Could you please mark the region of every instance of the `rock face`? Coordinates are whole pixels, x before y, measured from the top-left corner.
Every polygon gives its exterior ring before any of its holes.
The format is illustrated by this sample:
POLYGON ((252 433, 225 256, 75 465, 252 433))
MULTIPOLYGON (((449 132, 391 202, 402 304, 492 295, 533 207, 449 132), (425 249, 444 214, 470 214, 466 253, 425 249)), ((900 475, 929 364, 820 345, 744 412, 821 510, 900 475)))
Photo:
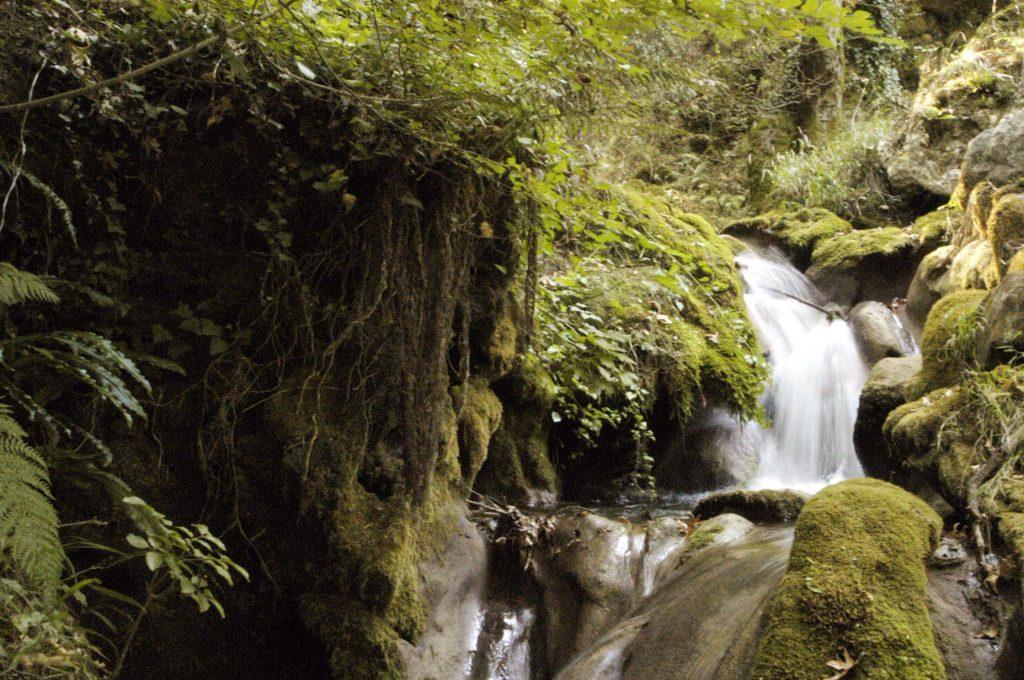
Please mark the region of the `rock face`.
POLYGON ((884 358, 872 367, 861 394, 854 434, 854 440, 858 456, 865 471, 870 476, 889 480, 899 468, 899 464, 891 460, 883 435, 882 429, 888 414, 905 402, 907 387, 921 367, 921 357, 915 356, 902 358, 884 358))
POLYGON ((699 518, 709 518, 728 513, 739 515, 753 522, 766 523, 785 523, 795 521, 809 496, 800 492, 789 490, 768 490, 756 491, 738 490, 715 494, 700 500, 693 510, 695 516, 699 518))
POLYGON ((826 488, 808 502, 798 521, 789 567, 779 592, 771 606, 767 628, 750 677, 765 680, 819 680, 825 676, 826 662, 841 656, 843 648, 859 657, 855 673, 866 678, 894 678, 922 680, 944 680, 946 675, 934 638, 928 609, 925 562, 937 544, 942 524, 940 518, 921 500, 899 488, 878 480, 863 479, 848 481, 826 488))
POLYGON ((847 319, 852 326, 865 359, 870 366, 882 359, 912 356, 917 350, 911 333, 904 327, 895 314, 889 307, 878 302, 871 301, 861 303, 852 309, 847 319))
POLYGON ((962 181, 968 190, 986 180, 995 186, 1002 186, 1024 176, 1024 109, 1018 109, 1005 115, 997 125, 982 132, 972 139, 968 145, 962 168, 962 181))
MULTIPOLYGON (((970 142, 994 126, 1020 102, 1020 66, 1024 61, 1024 46, 1019 39, 1022 30, 1014 16, 992 19, 979 29, 973 39, 956 55, 937 70, 923 73, 921 86, 912 105, 908 118, 884 152, 889 179, 894 189, 906 199, 913 200, 923 194, 944 197, 952 195, 960 180, 962 160, 970 142)), ((1003 164, 995 160, 996 135, 989 135, 977 145, 976 155, 985 162, 977 166, 979 172, 984 166, 996 172, 1004 172, 1003 164)), ((1011 130, 1008 125, 999 138, 1006 139, 1011 130)))

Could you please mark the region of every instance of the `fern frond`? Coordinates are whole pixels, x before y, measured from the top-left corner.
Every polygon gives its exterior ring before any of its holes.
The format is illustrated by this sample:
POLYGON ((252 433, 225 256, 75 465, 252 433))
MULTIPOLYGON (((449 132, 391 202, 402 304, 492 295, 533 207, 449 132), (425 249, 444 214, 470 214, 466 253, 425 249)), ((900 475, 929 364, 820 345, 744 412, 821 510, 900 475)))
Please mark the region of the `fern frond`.
POLYGON ((54 596, 58 590, 65 557, 58 533, 58 520, 51 493, 48 469, 42 456, 27 442, 26 433, 12 417, 7 406, 0 403, 0 561, 5 562, 19 576, 46 596, 54 596))
POLYGON ((129 383, 141 386, 148 394, 151 385, 134 362, 104 337, 94 333, 58 331, 53 333, 22 335, 0 342, 0 352, 6 368, 14 374, 23 376, 34 371, 52 371, 77 382, 85 383, 102 399, 116 408, 130 424, 135 417, 145 419, 145 410, 129 387, 129 383))
POLYGON ((22 177, 52 203, 60 217, 73 242, 77 245, 77 232, 74 225, 71 210, 67 204, 51 187, 38 177, 28 172, 23 168, 17 168, 9 162, 0 160, 0 167, 14 177, 22 177))
POLYGON ((36 301, 52 303, 59 303, 59 297, 36 275, 18 269, 7 262, 0 262, 0 303, 10 306, 28 301, 36 301))

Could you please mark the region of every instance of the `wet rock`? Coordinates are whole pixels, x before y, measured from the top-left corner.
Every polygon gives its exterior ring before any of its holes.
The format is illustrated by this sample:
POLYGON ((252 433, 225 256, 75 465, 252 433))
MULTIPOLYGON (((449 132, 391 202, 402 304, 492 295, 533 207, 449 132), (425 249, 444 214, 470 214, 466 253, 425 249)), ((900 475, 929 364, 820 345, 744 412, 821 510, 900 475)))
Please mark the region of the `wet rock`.
POLYGON ((910 356, 916 352, 916 346, 910 332, 905 328, 891 309, 882 303, 870 301, 859 304, 853 308, 848 316, 848 321, 853 329, 862 352, 868 364, 872 365, 884 358, 893 358, 910 356))
POLYGON ((963 162, 962 181, 968 191, 984 180, 995 186, 1002 186, 1024 176, 1024 109, 1018 109, 1003 116, 998 124, 980 133, 970 141, 963 162))
MULTIPOLYGON (((930 617, 933 625, 936 644, 942 657, 948 678, 959 680, 991 680, 995 678, 1012 676, 1000 676, 995 669, 999 648, 996 640, 986 639, 985 632, 990 630, 998 635, 1000 602, 981 584, 976 575, 981 570, 976 560, 965 549, 954 551, 962 557, 951 562, 945 559, 942 567, 928 569, 927 584, 930 617)), ((958 540, 945 538, 938 550, 948 543, 959 544, 958 540)))
POLYGON ((927 602, 925 560, 937 545, 942 521, 923 501, 899 488, 878 480, 858 479, 830 486, 808 501, 798 521, 789 567, 770 610, 766 631, 750 676, 764 680, 822 680, 824 663, 842 655, 842 647, 859 656, 855 674, 865 678, 907 678, 943 680, 946 676, 935 642, 927 602))
POLYGON ((751 478, 756 470, 759 458, 756 439, 753 435, 752 425, 744 424, 724 410, 716 409, 695 420, 684 432, 663 443, 664 448, 656 453, 655 476, 660 487, 665 490, 688 493, 704 491, 743 484, 751 478))
POLYGON ((959 539, 948 537, 944 537, 938 546, 933 552, 928 561, 928 566, 933 567, 943 568, 957 565, 962 563, 966 560, 968 556, 966 548, 963 542, 959 539))
POLYGON ((703 523, 698 531, 708 531, 700 547, 692 548, 679 557, 670 577, 660 584, 648 599, 627 613, 623 621, 612 627, 557 675, 557 680, 728 680, 746 677, 760 637, 763 612, 784 571, 792 533, 791 529, 758 529, 737 515, 725 515, 703 523))
POLYGON ((759 491, 737 490, 715 494, 700 500, 693 510, 695 516, 699 518, 709 518, 728 513, 736 514, 754 522, 763 523, 785 523, 795 521, 810 495, 792 490, 763 490, 759 491))
POLYGON ((431 678, 452 678, 460 676, 476 644, 477 627, 487 575, 487 552, 485 543, 477 528, 463 516, 451 541, 441 556, 421 566, 420 572, 423 584, 423 591, 430 605, 428 619, 423 632, 415 646, 403 640, 397 644, 408 680, 427 680, 431 678))
POLYGON ((610 519, 591 512, 581 512, 558 520, 550 542, 551 550, 539 561, 538 580, 541 584, 547 624, 547 651, 549 663, 556 668, 562 666, 579 651, 594 642, 603 630, 617 620, 632 605, 645 549, 645 529, 627 522, 610 519))
POLYGON ((989 296, 982 305, 981 316, 985 322, 978 336, 977 349, 977 358, 980 364, 990 368, 1002 363, 1007 363, 1015 352, 1024 351, 1024 273, 1012 273, 1007 275, 989 296))
POLYGON ((854 434, 854 440, 859 460, 866 473, 871 476, 891 480, 900 465, 891 459, 883 434, 883 426, 889 413, 905 402, 907 387, 920 369, 922 359, 918 356, 898 358, 885 358, 875 364, 869 372, 866 383, 861 393, 854 434))

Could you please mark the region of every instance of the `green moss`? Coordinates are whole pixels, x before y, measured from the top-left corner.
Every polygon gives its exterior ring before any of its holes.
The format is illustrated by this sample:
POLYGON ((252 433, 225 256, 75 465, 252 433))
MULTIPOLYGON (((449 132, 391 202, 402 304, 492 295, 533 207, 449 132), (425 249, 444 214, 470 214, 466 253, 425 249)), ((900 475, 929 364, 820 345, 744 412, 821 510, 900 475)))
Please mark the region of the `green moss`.
POLYGON ((724 528, 722 524, 714 522, 706 522, 698 525, 696 529, 691 533, 687 539, 684 549, 684 557, 686 557, 686 553, 692 553, 697 551, 712 544, 717 536, 722 532, 724 528))
POLYGON ((767 628, 750 677, 757 680, 819 680, 830 673, 825 662, 842 656, 844 649, 858 660, 855 676, 891 680, 938 680, 947 677, 935 643, 927 606, 925 561, 937 543, 942 524, 940 518, 922 501, 895 486, 878 480, 860 479, 829 487, 808 501, 798 521, 789 566, 779 592, 770 609, 767 628))
POLYGON ((462 410, 459 416, 459 443, 458 447, 462 478, 468 487, 472 488, 475 479, 486 459, 491 439, 500 424, 503 410, 501 402, 495 394, 484 381, 472 378, 468 384, 453 389, 453 398, 456 403, 462 402, 462 410))
POLYGON ((1024 194, 1015 192, 1020 190, 1015 185, 1011 191, 1000 190, 994 197, 992 210, 988 219, 988 237, 992 247, 996 266, 1001 276, 1006 274, 1011 260, 1024 246, 1024 194))
POLYGON ((908 395, 912 398, 917 398, 930 391, 958 383, 965 369, 972 364, 974 357, 975 335, 981 326, 980 305, 987 295, 985 291, 967 290, 955 292, 945 296, 934 305, 928 314, 921 343, 922 359, 922 369, 908 387, 908 395))
POLYGON ((519 502, 530 500, 532 494, 538 491, 556 494, 560 486, 558 475, 549 455, 549 428, 551 408, 555 398, 555 388, 550 376, 535 357, 529 357, 501 381, 499 386, 502 396, 500 424, 489 439, 489 448, 474 487, 481 492, 519 502))
POLYGON ((513 366, 517 353, 518 330, 509 310, 512 303, 506 303, 504 315, 499 319, 487 344, 486 355, 491 373, 495 376, 499 377, 507 373, 513 366))
POLYGON ((879 228, 854 231, 819 240, 813 250, 812 259, 813 264, 819 267, 829 269, 848 269, 854 267, 867 257, 879 255, 890 255, 915 248, 919 245, 919 237, 914 232, 896 227, 879 228))
POLYGON ((919 218, 909 227, 909 231, 917 236, 925 249, 931 250, 950 240, 951 236, 961 228, 964 216, 963 210, 957 206, 947 205, 919 218))
POLYGON ((732 222, 724 228, 723 232, 729 235, 740 237, 751 237, 766 236, 774 240, 778 240, 785 249, 805 256, 809 255, 820 241, 853 231, 851 224, 828 210, 817 208, 801 208, 796 210, 778 209, 755 217, 732 222))

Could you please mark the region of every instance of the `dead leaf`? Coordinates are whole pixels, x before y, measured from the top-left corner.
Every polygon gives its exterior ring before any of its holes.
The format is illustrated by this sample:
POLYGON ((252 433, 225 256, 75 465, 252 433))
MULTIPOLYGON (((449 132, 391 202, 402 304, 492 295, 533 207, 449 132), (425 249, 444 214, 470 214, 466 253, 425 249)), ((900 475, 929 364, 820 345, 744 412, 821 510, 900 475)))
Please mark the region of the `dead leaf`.
POLYGON ((859 661, 860 657, 853 659, 846 648, 842 648, 843 655, 841 659, 835 659, 827 662, 826 665, 830 668, 837 672, 824 680, 840 680, 846 677, 859 661))

